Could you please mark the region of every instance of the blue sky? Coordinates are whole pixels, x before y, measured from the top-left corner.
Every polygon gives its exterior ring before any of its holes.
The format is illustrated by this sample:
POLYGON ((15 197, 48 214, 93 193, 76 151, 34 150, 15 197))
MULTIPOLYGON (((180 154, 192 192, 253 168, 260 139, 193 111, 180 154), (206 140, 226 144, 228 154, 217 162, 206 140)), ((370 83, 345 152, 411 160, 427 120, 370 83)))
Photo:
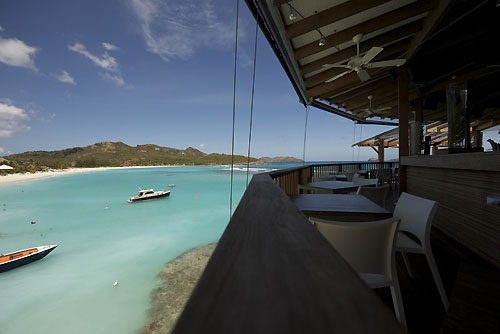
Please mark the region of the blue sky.
MULTIPOLYGON (((222 0, 195 1, 189 0, 164 0, 52 1, 0 0, 0 155, 35 150, 54 150, 77 146, 84 146, 103 141, 122 141, 130 145, 150 143, 177 148, 194 147, 204 152, 231 153, 231 141, 235 11, 237 2, 222 0)), ((287 155, 302 158, 305 111, 263 35, 259 33, 252 144, 252 157, 287 155)), ((308 126, 306 160, 351 160, 354 125, 348 120, 311 107, 308 126)), ((236 154, 247 154, 255 22, 242 0, 240 6, 237 82, 236 154)), ((362 138, 390 129, 382 126, 356 125, 356 141, 362 131, 362 138)), ((359 152, 359 159, 364 160, 377 155, 369 148, 362 148, 359 152)), ((397 149, 387 149, 386 158, 397 157, 397 149)), ((357 148, 353 159, 358 158, 357 148)))

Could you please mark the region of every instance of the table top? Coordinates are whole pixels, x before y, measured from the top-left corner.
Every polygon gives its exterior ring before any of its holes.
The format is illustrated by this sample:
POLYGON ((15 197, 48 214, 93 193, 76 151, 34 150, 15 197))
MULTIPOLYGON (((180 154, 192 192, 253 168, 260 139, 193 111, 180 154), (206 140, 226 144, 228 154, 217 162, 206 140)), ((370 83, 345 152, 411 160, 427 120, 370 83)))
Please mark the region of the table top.
POLYGON ((365 197, 360 195, 328 194, 301 194, 292 196, 291 199, 298 209, 302 211, 329 212, 355 213, 378 214, 391 214, 391 212, 371 201, 365 197))

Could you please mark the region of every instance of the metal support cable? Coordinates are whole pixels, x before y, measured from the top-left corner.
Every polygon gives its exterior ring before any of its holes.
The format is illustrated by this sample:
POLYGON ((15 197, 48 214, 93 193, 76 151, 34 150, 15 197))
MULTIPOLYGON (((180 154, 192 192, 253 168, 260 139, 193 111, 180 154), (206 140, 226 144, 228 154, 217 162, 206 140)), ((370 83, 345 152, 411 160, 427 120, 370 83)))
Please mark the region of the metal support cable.
POLYGON ((352 157, 351 161, 354 161, 355 148, 354 146, 355 142, 356 128, 356 124, 357 123, 353 122, 353 136, 352 153, 352 157))
MULTIPOLYGON (((363 124, 360 125, 360 129, 359 142, 363 141, 362 140, 362 134, 363 124)), ((358 150, 357 161, 359 161, 360 157, 360 147, 358 144, 358 150)))
POLYGON ((250 113, 249 132, 248 147, 247 162, 246 185, 246 187, 248 187, 249 175, 249 168, 251 148, 252 127, 253 123, 253 117, 254 95, 255 82, 256 66, 257 45, 258 37, 258 23, 259 17, 257 12, 256 22, 255 33, 255 38, 253 68, 252 90, 251 97, 251 108, 250 113))
POLYGON ((234 153, 235 131, 235 113, 236 89, 237 57, 238 35, 238 30, 239 8, 239 0, 236 0, 236 16, 235 39, 235 49, 234 66, 233 89, 233 98, 232 121, 232 140, 231 159, 230 182, 230 219, 232 216, 232 197, 233 183, 234 161, 234 153))
POLYGON ((306 112, 305 123, 304 132, 303 149, 303 164, 305 164, 306 144, 307 131, 307 127, 309 112, 309 105, 307 105, 306 108, 306 112))

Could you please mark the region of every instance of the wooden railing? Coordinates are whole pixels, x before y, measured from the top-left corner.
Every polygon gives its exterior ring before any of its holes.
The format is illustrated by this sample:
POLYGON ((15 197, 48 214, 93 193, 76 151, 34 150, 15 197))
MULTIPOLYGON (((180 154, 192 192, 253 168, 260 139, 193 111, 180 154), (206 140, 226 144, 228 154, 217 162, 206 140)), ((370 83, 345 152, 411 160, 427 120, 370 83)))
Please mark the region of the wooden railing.
MULTIPOLYGON (((367 287, 339 254, 321 235, 283 192, 267 173, 254 176, 221 238, 172 333, 379 333, 403 333, 393 314, 378 297, 367 287)), ((272 172, 284 182, 291 182, 306 176, 311 167, 272 172)))
POLYGON ((312 177, 332 175, 336 175, 348 172, 353 172, 363 170, 374 171, 380 169, 393 169, 398 168, 399 164, 398 162, 360 162, 356 163, 319 164, 309 165, 269 172, 268 174, 288 196, 298 194, 297 185, 310 182, 312 177))

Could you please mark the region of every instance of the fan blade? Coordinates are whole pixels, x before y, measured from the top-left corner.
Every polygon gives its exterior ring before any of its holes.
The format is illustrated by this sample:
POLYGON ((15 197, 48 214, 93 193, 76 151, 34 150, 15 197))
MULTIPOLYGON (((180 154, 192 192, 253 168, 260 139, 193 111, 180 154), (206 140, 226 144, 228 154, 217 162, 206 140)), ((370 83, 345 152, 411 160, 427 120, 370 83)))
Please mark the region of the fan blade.
POLYGON ((333 81, 348 74, 352 72, 354 70, 349 70, 351 71, 346 71, 335 76, 325 81, 325 83, 328 83, 333 81))
POLYGON ((358 76, 362 82, 367 81, 371 78, 367 71, 363 69, 359 69, 361 70, 357 71, 358 76))
POLYGON ((392 109, 392 107, 386 106, 388 107, 384 107, 376 109, 376 112, 380 112, 387 111, 392 109))
POLYGON ((348 68, 350 69, 351 67, 347 65, 330 64, 323 64, 322 67, 325 68, 348 68))
POLYGON ((364 56, 361 61, 362 66, 363 65, 367 64, 373 59, 381 52, 383 51, 383 48, 379 47, 372 47, 364 56))
POLYGON ((397 59, 393 60, 383 61, 371 63, 366 65, 367 68, 377 68, 382 67, 399 66, 403 65, 406 61, 406 59, 397 59))

